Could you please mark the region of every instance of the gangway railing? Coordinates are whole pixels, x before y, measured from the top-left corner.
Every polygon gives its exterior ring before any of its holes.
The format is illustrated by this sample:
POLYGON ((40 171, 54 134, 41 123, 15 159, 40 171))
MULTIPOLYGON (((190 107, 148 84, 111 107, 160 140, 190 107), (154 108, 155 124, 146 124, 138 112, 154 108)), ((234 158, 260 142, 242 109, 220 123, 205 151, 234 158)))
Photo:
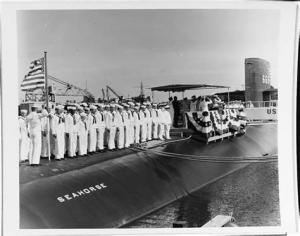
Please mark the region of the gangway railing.
POLYGON ((276 100, 272 100, 270 101, 248 101, 244 102, 240 101, 232 101, 227 103, 227 105, 242 105, 246 108, 255 108, 272 107, 277 107, 278 103, 278 101, 276 100))

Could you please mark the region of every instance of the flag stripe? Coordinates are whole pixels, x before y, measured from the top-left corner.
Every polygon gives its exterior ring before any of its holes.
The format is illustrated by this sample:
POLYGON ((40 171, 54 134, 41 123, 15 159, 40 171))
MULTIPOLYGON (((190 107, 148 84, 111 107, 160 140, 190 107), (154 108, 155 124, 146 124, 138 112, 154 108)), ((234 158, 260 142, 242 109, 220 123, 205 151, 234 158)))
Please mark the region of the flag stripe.
POLYGON ((42 74, 39 76, 28 76, 22 81, 24 82, 37 80, 35 79, 42 79, 43 78, 44 80, 44 75, 42 74))
POLYGON ((38 82, 33 82, 25 84, 23 85, 22 83, 21 87, 24 87, 34 85, 41 85, 45 84, 44 81, 36 81, 38 82))
POLYGON ((41 70, 39 71, 43 71, 43 67, 42 66, 38 66, 33 68, 28 72, 31 73, 41 70))
POLYGON ((44 85, 38 85, 40 86, 33 85, 35 86, 30 86, 22 88, 21 89, 22 91, 26 91, 38 89, 38 88, 43 89, 44 87, 44 85))
POLYGON ((31 79, 37 78, 44 77, 44 74, 39 74, 35 75, 30 75, 26 76, 24 80, 23 81, 23 82, 31 79))
POLYGON ((44 83, 44 81, 45 83, 44 78, 38 78, 36 79, 29 80, 27 81, 23 81, 22 85, 21 86, 34 83, 44 83))

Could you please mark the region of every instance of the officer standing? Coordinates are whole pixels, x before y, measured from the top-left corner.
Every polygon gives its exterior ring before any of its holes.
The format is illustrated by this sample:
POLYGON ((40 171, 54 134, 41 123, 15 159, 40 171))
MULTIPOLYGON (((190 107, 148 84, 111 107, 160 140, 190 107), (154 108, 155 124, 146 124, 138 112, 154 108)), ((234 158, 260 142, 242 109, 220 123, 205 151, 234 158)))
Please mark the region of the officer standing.
POLYGON ((153 104, 152 107, 153 105, 152 111, 151 109, 152 119, 153 124, 152 127, 152 133, 153 139, 158 139, 158 127, 159 119, 157 107, 157 104, 153 104))
POLYGON ((142 104, 141 109, 139 112, 140 119, 141 129, 141 143, 146 142, 147 134, 147 123, 145 109, 146 111, 146 107, 147 106, 143 105, 142 104))
POLYGON ((152 121, 153 123, 152 118, 152 107, 150 102, 149 101, 146 105, 145 116, 146 114, 147 130, 147 141, 151 141, 152 139, 152 121))
POLYGON ((116 125, 116 117, 115 104, 110 104, 110 112, 107 112, 106 121, 106 125, 108 133, 108 149, 112 151, 113 150, 115 149, 115 143, 116 125))
POLYGON ((30 141, 28 129, 28 124, 27 126, 26 120, 27 110, 21 110, 20 113, 20 115, 18 119, 19 123, 19 129, 20 133, 19 140, 19 158, 20 162, 24 162, 24 161, 28 160, 29 154, 30 141))
POLYGON ((105 124, 104 109, 104 104, 98 104, 98 112, 97 110, 95 117, 96 115, 97 127, 97 149, 101 152, 103 152, 104 148, 104 140, 105 124))
POLYGON ((40 164, 41 146, 42 141, 41 138, 41 118, 45 117, 49 114, 45 111, 44 113, 37 113, 38 108, 36 105, 32 105, 31 113, 26 117, 26 121, 29 127, 30 140, 31 144, 31 151, 29 157, 29 164, 32 166, 37 166, 40 164))
POLYGON ((53 138, 55 141, 55 146, 54 150, 55 160, 60 160, 64 159, 65 141, 65 117, 64 113, 63 106, 59 105, 56 108, 56 114, 52 117, 53 121, 53 128, 52 132, 53 138))
POLYGON ((134 143, 136 144, 140 143, 140 130, 141 126, 140 115, 139 108, 140 108, 137 104, 134 108, 133 116, 134 122, 134 143))

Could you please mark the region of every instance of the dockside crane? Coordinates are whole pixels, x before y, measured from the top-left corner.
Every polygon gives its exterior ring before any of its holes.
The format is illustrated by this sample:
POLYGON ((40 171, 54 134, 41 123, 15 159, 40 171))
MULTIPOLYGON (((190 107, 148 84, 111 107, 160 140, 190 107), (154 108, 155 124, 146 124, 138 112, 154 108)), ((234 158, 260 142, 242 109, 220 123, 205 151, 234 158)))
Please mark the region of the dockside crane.
POLYGON ((109 94, 108 96, 109 92, 108 91, 110 91, 120 100, 124 99, 123 98, 123 96, 121 96, 114 91, 111 87, 107 85, 106 88, 107 88, 107 96, 109 101, 109 94))

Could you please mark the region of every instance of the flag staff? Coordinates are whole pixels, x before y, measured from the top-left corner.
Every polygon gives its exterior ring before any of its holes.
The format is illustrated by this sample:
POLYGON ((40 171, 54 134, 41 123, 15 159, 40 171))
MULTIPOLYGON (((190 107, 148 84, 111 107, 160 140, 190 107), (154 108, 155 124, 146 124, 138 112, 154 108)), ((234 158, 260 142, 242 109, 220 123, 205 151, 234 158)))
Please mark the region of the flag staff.
POLYGON ((45 89, 46 107, 48 113, 49 107, 48 91, 48 83, 47 68, 47 53, 48 52, 44 51, 44 69, 45 85, 45 89))
MULTIPOLYGON (((44 69, 45 87, 45 95, 46 109, 48 113, 49 111, 49 104, 48 87, 48 83, 47 66, 47 53, 48 52, 44 51, 44 69)), ((50 161, 51 152, 50 151, 50 120, 49 122, 50 117, 48 117, 47 122, 47 134, 48 156, 48 160, 50 161)))

